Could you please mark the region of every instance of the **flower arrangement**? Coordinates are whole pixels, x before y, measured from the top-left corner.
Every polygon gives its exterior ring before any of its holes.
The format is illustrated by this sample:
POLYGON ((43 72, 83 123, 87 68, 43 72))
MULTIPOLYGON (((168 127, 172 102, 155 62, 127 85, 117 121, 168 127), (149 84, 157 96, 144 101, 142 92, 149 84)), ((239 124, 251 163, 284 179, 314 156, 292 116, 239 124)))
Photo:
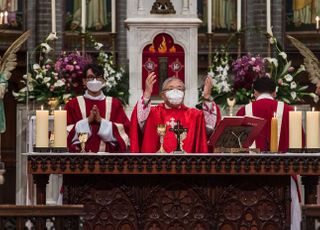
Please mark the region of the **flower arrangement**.
POLYGON ((105 86, 103 90, 105 95, 115 97, 119 99, 120 99, 123 104, 127 104, 128 102, 129 95, 128 91, 128 79, 123 68, 119 68, 115 67, 113 60, 113 56, 109 55, 103 51, 101 50, 101 46, 97 45, 96 47, 100 50, 97 59, 98 64, 102 66, 104 69, 104 77, 106 81, 105 86))
POLYGON ((62 54, 55 63, 55 67, 54 65, 55 70, 65 83, 65 93, 69 93, 72 97, 76 95, 83 93, 83 84, 82 80, 83 76, 83 70, 85 66, 86 65, 92 62, 91 58, 88 56, 83 56, 77 51, 75 51, 68 54, 64 51, 62 54))
MULTIPOLYGON (((48 103, 51 98, 56 98, 59 102, 59 104, 63 104, 71 98, 78 95, 83 94, 84 89, 82 84, 84 66, 92 62, 91 56, 83 55, 76 51, 70 53, 62 52, 57 59, 53 54, 53 50, 50 43, 58 38, 54 34, 50 34, 45 41, 38 46, 36 50, 40 52, 39 62, 30 66, 30 70, 22 79, 23 88, 13 94, 17 101, 24 102, 28 99, 36 100, 37 102, 48 103)), ((93 45, 99 52, 97 59, 98 64, 103 66, 105 71, 106 86, 103 91, 107 95, 117 97, 125 104, 127 103, 129 94, 128 93, 127 78, 124 69, 115 66, 111 55, 106 54, 102 49, 102 44, 94 41, 93 45)), ((91 36, 88 37, 92 40, 91 36)))
POLYGON ((209 70, 208 75, 212 77, 213 87, 212 92, 212 96, 215 101, 220 104, 226 103, 226 99, 229 95, 232 89, 231 81, 229 72, 230 68, 229 63, 231 58, 230 57, 229 53, 222 47, 220 50, 216 50, 214 57, 213 55, 213 60, 212 64, 209 68, 209 70))
POLYGON ((212 76, 213 82, 212 96, 216 102, 225 106, 228 98, 235 97, 237 104, 244 104, 249 102, 252 98, 252 85, 255 79, 262 76, 268 76, 276 82, 277 86, 277 99, 285 102, 288 104, 295 104, 298 102, 302 102, 304 96, 311 96, 316 104, 319 100, 319 97, 314 93, 307 91, 308 86, 301 86, 297 80, 298 75, 305 71, 305 67, 302 65, 297 69, 293 67, 291 61, 287 61, 287 55, 282 48, 275 37, 271 34, 267 34, 268 39, 275 51, 275 56, 262 58, 259 54, 254 56, 250 54, 245 55, 233 61, 232 60, 230 55, 223 49, 215 53, 212 64, 209 68, 208 75, 212 76), (231 67, 228 65, 232 62, 231 67))
POLYGON ((269 57, 265 58, 265 62, 269 71, 268 75, 276 82, 277 86, 277 99, 285 102, 289 104, 295 104, 298 102, 303 102, 303 96, 311 96, 316 104, 320 98, 314 93, 307 92, 308 86, 301 86, 296 79, 300 74, 306 70, 304 65, 300 65, 297 69, 293 67, 291 61, 287 61, 287 55, 284 51, 282 47, 278 42, 276 38, 271 34, 267 34, 267 37, 270 43, 274 48, 276 52, 276 57, 274 58, 269 57))
POLYGON ((232 70, 234 74, 233 84, 232 88, 236 99, 238 103, 248 103, 252 96, 252 85, 255 79, 264 75, 265 71, 264 64, 264 59, 258 55, 254 56, 247 54, 233 61, 232 66, 232 70))

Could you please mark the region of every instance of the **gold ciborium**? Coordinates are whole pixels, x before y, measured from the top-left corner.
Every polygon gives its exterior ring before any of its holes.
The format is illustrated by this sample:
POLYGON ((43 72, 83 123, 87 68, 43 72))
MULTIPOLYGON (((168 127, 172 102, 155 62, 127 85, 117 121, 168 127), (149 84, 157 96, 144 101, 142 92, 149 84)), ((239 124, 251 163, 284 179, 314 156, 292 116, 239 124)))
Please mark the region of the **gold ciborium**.
POLYGON ((158 125, 157 126, 157 132, 160 137, 160 150, 159 148, 158 153, 166 153, 166 152, 163 147, 164 135, 165 137, 166 131, 166 125, 164 124, 160 124, 158 125))
POLYGON ((78 132, 79 143, 80 141, 81 151, 83 153, 87 151, 85 149, 86 143, 88 139, 89 134, 85 132, 80 132, 79 134, 78 132))

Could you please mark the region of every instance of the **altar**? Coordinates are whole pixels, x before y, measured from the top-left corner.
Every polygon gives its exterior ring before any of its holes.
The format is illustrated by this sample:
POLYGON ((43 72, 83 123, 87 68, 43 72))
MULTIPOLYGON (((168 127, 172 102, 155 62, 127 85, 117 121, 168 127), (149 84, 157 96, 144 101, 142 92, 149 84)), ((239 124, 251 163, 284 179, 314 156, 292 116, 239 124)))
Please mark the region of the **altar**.
POLYGON ((85 229, 94 229, 98 227, 104 229, 242 229, 290 229, 291 216, 290 209, 290 175, 299 174, 303 176, 303 183, 305 187, 305 204, 316 203, 316 188, 318 181, 317 177, 320 173, 319 154, 173 154, 118 154, 100 153, 96 154, 88 153, 81 154, 57 153, 28 153, 28 172, 32 174, 37 187, 37 204, 44 204, 46 199, 45 195, 46 187, 50 174, 63 174, 64 185, 63 192, 63 204, 84 204, 86 212, 85 217, 85 229))

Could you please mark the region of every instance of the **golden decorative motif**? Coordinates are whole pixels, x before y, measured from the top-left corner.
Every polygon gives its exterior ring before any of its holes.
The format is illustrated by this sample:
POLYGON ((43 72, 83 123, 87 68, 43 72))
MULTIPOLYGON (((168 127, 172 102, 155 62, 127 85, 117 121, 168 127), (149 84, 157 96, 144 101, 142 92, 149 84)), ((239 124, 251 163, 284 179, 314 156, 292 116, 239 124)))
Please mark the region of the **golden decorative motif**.
POLYGON ((159 47, 158 50, 159 53, 166 53, 167 51, 167 47, 165 38, 163 35, 162 40, 162 42, 159 47))

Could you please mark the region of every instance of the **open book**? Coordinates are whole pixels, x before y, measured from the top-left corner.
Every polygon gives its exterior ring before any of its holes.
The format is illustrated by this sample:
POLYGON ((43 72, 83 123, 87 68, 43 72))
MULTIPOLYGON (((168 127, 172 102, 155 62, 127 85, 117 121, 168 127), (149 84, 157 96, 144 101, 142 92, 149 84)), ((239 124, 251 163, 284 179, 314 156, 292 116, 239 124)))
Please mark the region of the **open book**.
POLYGON ((265 125, 266 121, 262 118, 251 116, 234 116, 230 117, 224 117, 219 124, 211 136, 209 140, 209 145, 211 145, 215 148, 247 148, 251 145, 265 125))

